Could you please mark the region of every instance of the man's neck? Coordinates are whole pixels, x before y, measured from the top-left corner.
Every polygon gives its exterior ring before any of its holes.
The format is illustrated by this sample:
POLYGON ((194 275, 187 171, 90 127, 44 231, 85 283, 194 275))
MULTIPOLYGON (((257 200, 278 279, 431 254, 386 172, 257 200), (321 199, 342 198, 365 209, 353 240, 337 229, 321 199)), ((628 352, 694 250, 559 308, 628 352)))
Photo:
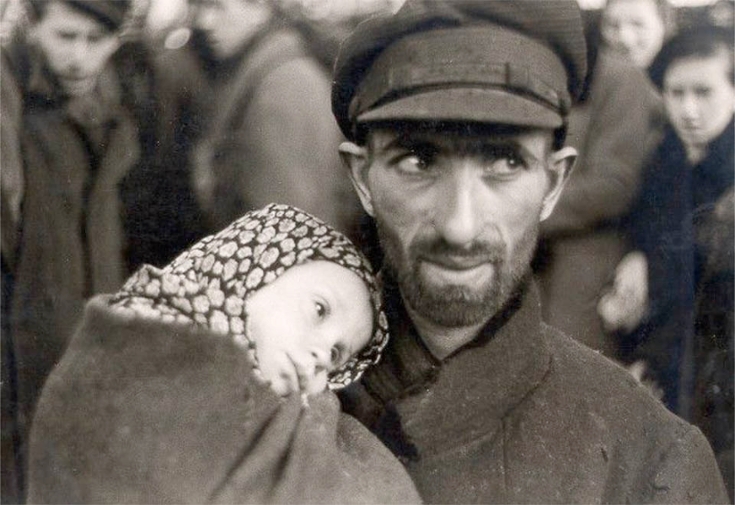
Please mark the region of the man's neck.
POLYGON ((405 303, 407 312, 424 344, 435 358, 442 360, 476 338, 479 332, 487 322, 487 321, 474 325, 455 328, 449 328, 435 324, 418 314, 405 303))

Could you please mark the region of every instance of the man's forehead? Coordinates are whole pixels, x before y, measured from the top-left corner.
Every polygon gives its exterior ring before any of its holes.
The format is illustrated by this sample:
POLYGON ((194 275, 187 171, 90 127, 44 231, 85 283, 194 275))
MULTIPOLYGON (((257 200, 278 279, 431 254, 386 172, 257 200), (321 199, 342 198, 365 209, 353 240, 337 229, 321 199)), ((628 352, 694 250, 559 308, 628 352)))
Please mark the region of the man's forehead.
POLYGON ((428 142, 446 147, 446 148, 515 143, 519 144, 536 143, 550 145, 554 137, 554 131, 549 129, 498 124, 464 123, 430 122, 393 122, 389 123, 377 124, 370 128, 368 136, 370 146, 374 148, 385 148, 390 146, 418 142, 428 142))

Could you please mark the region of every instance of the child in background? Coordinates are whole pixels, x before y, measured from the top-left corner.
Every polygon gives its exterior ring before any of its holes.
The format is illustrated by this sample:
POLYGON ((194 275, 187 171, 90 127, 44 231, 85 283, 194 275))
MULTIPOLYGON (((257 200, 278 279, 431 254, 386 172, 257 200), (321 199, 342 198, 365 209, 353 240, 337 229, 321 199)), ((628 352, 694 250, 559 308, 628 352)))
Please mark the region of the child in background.
POLYGON ((420 503, 420 498, 402 464, 358 421, 342 412, 336 395, 327 390, 347 386, 378 360, 387 340, 387 322, 381 310, 381 295, 367 261, 346 237, 321 221, 293 207, 273 204, 249 213, 220 232, 196 244, 162 269, 144 265, 117 294, 96 297, 88 304, 83 322, 65 355, 47 382, 34 421, 31 443, 29 502, 100 503, 420 503))
POLYGON ((346 237, 312 216, 292 207, 272 204, 262 209, 248 213, 217 234, 203 239, 162 269, 146 265, 127 281, 123 289, 114 297, 111 305, 145 318, 156 318, 166 322, 203 325, 218 334, 227 335, 248 351, 256 367, 254 371, 269 384, 277 394, 284 396, 296 391, 309 394, 345 386, 359 377, 367 366, 376 362, 387 341, 386 321, 380 310, 380 294, 367 261, 346 237))
POLYGON ((631 216, 634 249, 619 263, 611 292, 601 299, 599 311, 610 329, 627 333, 635 330, 629 359, 644 380, 652 380, 662 390, 664 403, 673 411, 701 428, 710 441, 733 500, 733 339, 735 219, 733 184, 735 177, 734 129, 735 89, 733 67, 733 29, 701 27, 678 34, 665 44, 649 69, 652 80, 661 90, 670 125, 662 142, 648 165, 638 202, 631 216))

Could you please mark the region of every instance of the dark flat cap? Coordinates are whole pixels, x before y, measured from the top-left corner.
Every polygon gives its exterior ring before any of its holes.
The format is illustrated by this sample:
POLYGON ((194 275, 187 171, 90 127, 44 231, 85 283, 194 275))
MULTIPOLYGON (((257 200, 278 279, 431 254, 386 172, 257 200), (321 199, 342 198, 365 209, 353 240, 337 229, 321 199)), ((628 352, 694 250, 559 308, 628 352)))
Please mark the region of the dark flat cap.
POLYGON ((580 93, 587 70, 585 44, 579 7, 575 0, 408 0, 395 15, 372 18, 360 24, 343 44, 336 62, 332 95, 333 112, 346 136, 354 139, 357 124, 390 120, 424 120, 465 121, 556 128, 562 125, 573 100, 580 93))
MULTIPOLYGON (((121 26, 131 6, 132 0, 58 0, 79 11, 89 15, 106 26, 109 30, 116 30, 121 26)), ((30 4, 35 10, 39 14, 43 12, 46 5, 50 3, 50 0, 30 0, 30 4)))

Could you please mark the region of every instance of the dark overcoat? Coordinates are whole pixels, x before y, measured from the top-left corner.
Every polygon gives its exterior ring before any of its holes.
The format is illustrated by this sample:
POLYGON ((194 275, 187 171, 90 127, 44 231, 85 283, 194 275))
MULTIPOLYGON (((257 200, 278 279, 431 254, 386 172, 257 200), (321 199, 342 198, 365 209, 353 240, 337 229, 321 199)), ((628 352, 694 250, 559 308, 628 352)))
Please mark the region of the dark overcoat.
POLYGON ((81 315, 86 298, 94 293, 116 290, 127 274, 120 183, 139 158, 140 148, 134 119, 121 105, 120 82, 110 67, 101 76, 107 97, 101 99, 100 110, 104 110, 105 118, 83 118, 94 112, 75 109, 46 70, 40 54, 30 46, 25 53, 14 54, 7 60, 13 64, 4 69, 2 87, 18 86, 17 98, 20 104, 3 104, 3 111, 12 110, 18 114, 14 117, 3 117, 3 121, 14 123, 19 156, 11 160, 21 166, 6 166, 3 156, 3 168, 20 174, 22 184, 17 223, 6 223, 11 227, 15 226, 15 245, 3 250, 4 258, 10 259, 13 281, 9 320, 18 384, 18 409, 21 425, 28 424, 33 405, 45 378, 61 355, 81 315))
POLYGON ((727 503, 727 496, 711 448, 700 431, 672 414, 621 367, 541 322, 538 291, 531 285, 488 324, 475 341, 439 362, 422 344, 399 301, 395 288, 389 288, 388 301, 391 340, 380 364, 369 370, 356 387, 350 386, 343 396, 345 408, 364 422, 401 458, 427 503, 727 503))

